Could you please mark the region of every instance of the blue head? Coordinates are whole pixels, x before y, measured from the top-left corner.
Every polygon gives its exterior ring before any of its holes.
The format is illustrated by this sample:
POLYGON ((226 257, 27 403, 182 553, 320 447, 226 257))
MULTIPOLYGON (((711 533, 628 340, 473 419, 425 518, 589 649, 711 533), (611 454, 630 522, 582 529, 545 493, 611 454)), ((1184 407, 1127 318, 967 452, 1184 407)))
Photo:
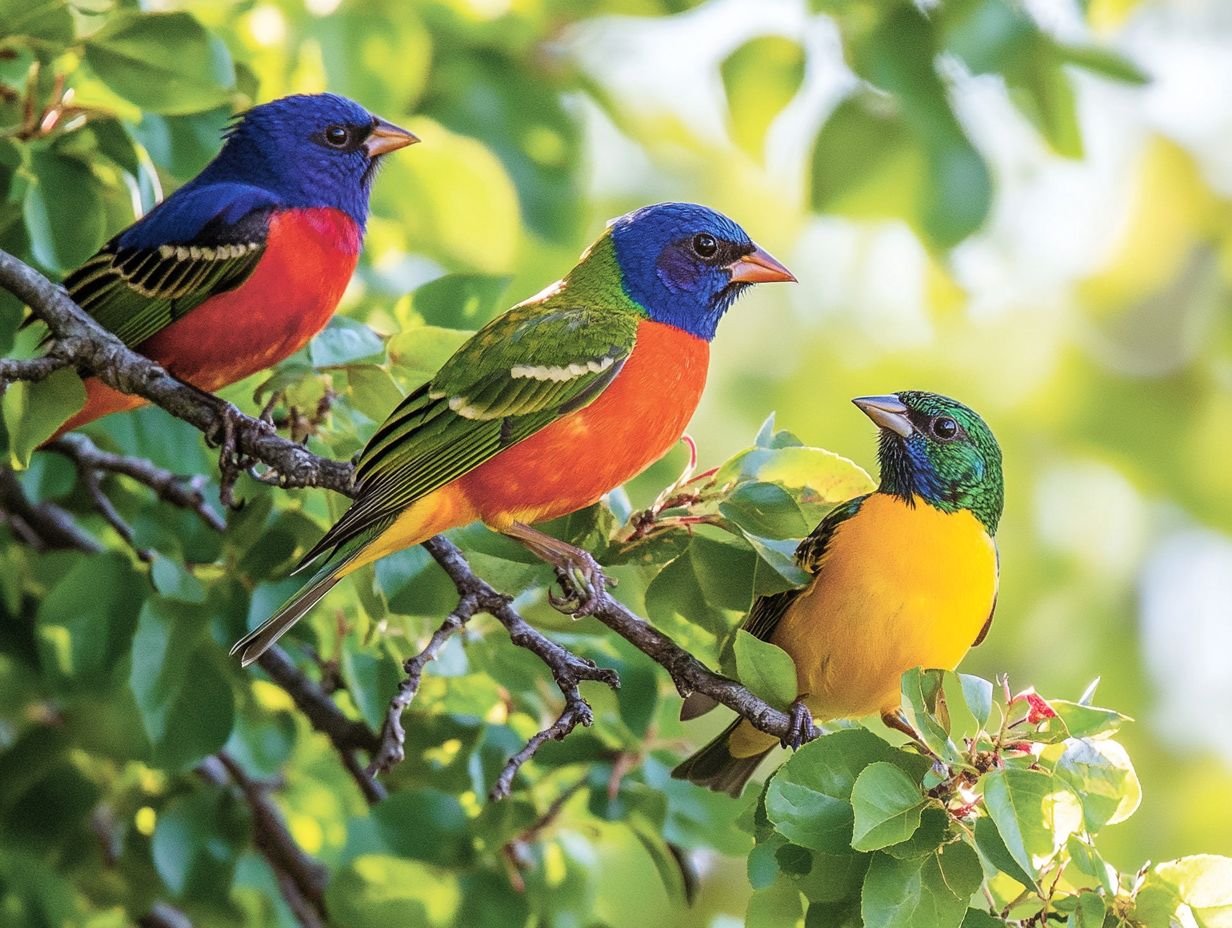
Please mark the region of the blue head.
POLYGON ((739 225, 720 213, 700 205, 684 203, 662 203, 635 210, 612 223, 611 235, 626 294, 644 309, 652 320, 672 325, 709 341, 714 335, 720 318, 743 291, 756 282, 795 281, 789 271, 754 243, 739 225))
POLYGON ((289 96, 256 106, 240 116, 228 131, 223 148, 192 186, 231 182, 258 187, 276 196, 285 206, 302 208, 331 207, 347 213, 362 229, 366 221, 370 186, 381 155, 418 141, 413 134, 375 116, 351 100, 331 94, 289 96))

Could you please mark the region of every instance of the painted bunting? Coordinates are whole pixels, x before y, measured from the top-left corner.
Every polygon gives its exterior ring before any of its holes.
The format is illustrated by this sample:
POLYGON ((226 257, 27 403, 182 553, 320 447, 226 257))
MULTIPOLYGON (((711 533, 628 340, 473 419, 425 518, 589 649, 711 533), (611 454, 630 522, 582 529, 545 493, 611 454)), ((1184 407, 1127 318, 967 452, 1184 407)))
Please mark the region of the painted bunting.
MULTIPOLYGON (((272 365, 298 350, 328 322, 356 266, 367 217, 370 185, 382 155, 419 141, 413 134, 371 114, 353 101, 331 94, 290 96, 251 108, 228 129, 222 149, 202 172, 113 239, 63 282, 78 304, 120 339, 200 390, 214 391, 272 365)), ((85 406, 59 429, 58 435, 109 413, 141 406, 143 399, 115 391, 89 377, 85 406)))
MULTIPOLYGON (((880 429, 879 460, 882 481, 876 491, 837 506, 796 549, 796 562, 813 577, 805 587, 758 598, 742 626, 746 631, 787 651, 796 665, 799 697, 792 707, 792 730, 784 743, 797 748, 813 719, 831 720, 879 713, 886 724, 916 738, 900 707, 901 673, 914 667, 954 669, 969 650, 987 636, 996 602, 999 568, 994 538, 1004 502, 1000 449, 989 428, 973 410, 951 399, 931 393, 911 391, 852 400, 880 429)), ((736 796, 778 740, 738 718, 720 735, 674 770, 672 776, 736 796)), ((717 703, 697 692, 687 699, 680 717, 687 720, 710 710, 717 703)))
POLYGON ((710 341, 722 316, 751 284, 795 278, 727 217, 694 204, 664 203, 639 209, 612 222, 566 277, 493 320, 469 339, 426 384, 409 394, 371 438, 355 466, 355 503, 304 558, 304 565, 323 555, 329 556, 307 585, 271 618, 235 645, 245 666, 253 661, 346 575, 383 556, 421 542, 445 530, 477 520, 524 543, 537 556, 580 579, 591 603, 604 582, 601 570, 588 554, 529 526, 589 506, 660 458, 681 437, 705 387, 710 341))

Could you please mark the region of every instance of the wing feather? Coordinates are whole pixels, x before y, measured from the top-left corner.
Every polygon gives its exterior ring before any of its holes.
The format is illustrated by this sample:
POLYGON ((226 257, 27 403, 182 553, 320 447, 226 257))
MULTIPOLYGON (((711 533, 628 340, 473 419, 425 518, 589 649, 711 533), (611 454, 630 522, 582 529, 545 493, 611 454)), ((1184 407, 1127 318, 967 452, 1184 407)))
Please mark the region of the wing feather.
POLYGON ((304 559, 305 563, 325 551, 332 550, 437 489, 449 483, 560 418, 594 400, 615 378, 635 345, 638 321, 632 314, 525 303, 489 323, 458 350, 431 381, 408 395, 374 434, 358 460, 355 473, 358 500, 304 559))

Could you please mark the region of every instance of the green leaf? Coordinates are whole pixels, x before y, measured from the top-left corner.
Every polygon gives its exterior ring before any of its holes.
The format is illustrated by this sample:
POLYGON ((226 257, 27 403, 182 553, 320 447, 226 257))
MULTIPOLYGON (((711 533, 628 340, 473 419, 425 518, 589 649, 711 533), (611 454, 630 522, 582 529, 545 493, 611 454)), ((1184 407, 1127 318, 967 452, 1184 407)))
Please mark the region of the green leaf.
POLYGON ((1105 861, 1094 846, 1085 841, 1078 835, 1072 835, 1066 844, 1072 865, 1078 870, 1097 881, 1107 894, 1115 896, 1119 889, 1119 876, 1115 868, 1105 861))
POLYGON ((744 928, 781 928, 795 925, 803 914, 803 905, 800 893, 792 882, 781 881, 753 893, 749 899, 744 928))
POLYGON ((913 776, 921 776, 929 764, 924 758, 897 750, 865 728, 854 728, 837 731, 810 742, 794 753, 770 780, 765 797, 765 808, 768 819, 778 832, 794 843, 818 851, 839 854, 850 854, 854 817, 850 796, 857 777, 868 764, 883 761, 899 766, 913 776))
POLYGON ((49 674, 66 680, 77 677, 101 677, 109 674, 128 649, 140 605, 148 589, 143 578, 134 572, 128 558, 116 551, 77 560, 71 569, 39 603, 35 629, 41 664, 49 674))
POLYGON ((1079 894, 1074 910, 1069 915, 1067 921, 1067 928, 1103 928, 1105 918, 1107 914, 1107 907, 1103 899, 1095 893, 1087 891, 1079 894))
POLYGON ((1018 864, 1007 848, 993 820, 987 817, 981 817, 975 822, 974 829, 975 845, 982 857, 996 870, 1010 877, 1029 889, 1038 889, 1038 884, 1035 878, 1018 864))
POLYGON ((73 414, 83 407, 85 400, 85 390, 81 379, 72 368, 63 368, 41 381, 32 382, 18 381, 9 385, 0 401, 4 423, 8 436, 10 466, 18 471, 26 468, 35 449, 45 441, 73 414))
POLYGON ((1184 905, 1197 928, 1229 928, 1232 924, 1232 858, 1203 854, 1183 858, 1159 864, 1148 874, 1138 895, 1139 909, 1153 896, 1165 898, 1169 907, 1184 905))
POLYGON ((79 265, 96 252, 103 242, 105 234, 105 213, 100 183, 84 161, 42 147, 31 152, 28 166, 35 182, 27 190, 23 206, 23 215, 35 260, 46 267, 59 271, 65 271, 79 265))
POLYGON ((3 32, 0 36, 0 48, 8 48, 28 44, 55 51, 72 42, 74 35, 73 20, 67 0, 0 0, 0 21, 3 32))
POLYGON ((1136 85, 1143 85, 1150 82, 1151 76, 1134 62, 1111 48, 1093 45, 1083 45, 1059 43, 1058 49, 1064 62, 1121 82, 1136 85))
MULTIPOLYGON (((326 889, 326 905, 333 923, 360 928, 407 928, 411 926, 442 928, 452 925, 462 902, 456 878, 446 870, 415 861, 382 855, 364 854, 335 872, 326 889)), ((403 827, 413 827, 413 823, 403 823, 403 827)))
POLYGON ((164 598, 191 604, 205 603, 206 593, 204 585, 187 569, 176 561, 160 554, 155 554, 151 567, 151 578, 155 588, 164 598))
POLYGON ((1107 824, 1115 824, 1128 818, 1138 807, 1142 799, 1141 787, 1134 767, 1126 751, 1118 742, 1107 740, 1076 739, 1066 743, 1066 750, 1057 763, 1055 774, 1069 783, 1082 802, 1086 830, 1093 834, 1107 824))
POLYGON ((471 853, 470 820, 456 797, 434 789, 397 792, 372 809, 372 817, 378 831, 389 850, 400 856, 457 868, 466 863, 471 853))
POLYGON ((806 522, 795 499, 779 485, 763 482, 751 482, 740 485, 720 503, 719 510, 722 515, 742 529, 756 536, 775 539, 800 538, 807 534, 811 528, 806 522))
POLYGON ((921 814, 928 801, 917 784, 900 767, 884 762, 876 762, 865 768, 856 779, 851 795, 854 817, 852 848, 858 851, 872 851, 905 841, 911 837, 920 826, 921 814))
POLYGON ((111 89, 145 110, 169 115, 201 112, 227 103, 235 83, 235 73, 231 58, 221 40, 214 37, 190 14, 182 12, 150 13, 123 12, 112 16, 85 44, 85 60, 111 89))
POLYGON ((500 301, 512 278, 506 275, 472 274, 459 273, 445 275, 420 286, 409 295, 409 307, 429 325, 474 331, 493 318, 501 308, 500 301))
POLYGON ((860 904, 865 928, 959 928, 967 912, 970 898, 982 882, 982 872, 977 855, 966 843, 957 842, 923 858, 901 860, 882 854, 874 855, 864 882, 860 904))
POLYGON ((867 472, 848 459, 823 449, 797 446, 767 447, 758 446, 738 453, 722 465, 715 477, 716 483, 753 483, 774 484, 789 490, 794 499, 801 504, 836 504, 871 491, 876 485, 867 472))
POLYGON ((1038 878, 1041 868, 1048 864, 1070 836, 1083 826, 1082 806, 1078 798, 1062 780, 1043 772, 1012 767, 993 771, 983 777, 985 806, 1011 856, 1026 873, 1038 878))
POLYGON ((962 690, 964 700, 968 709, 981 729, 986 726, 991 714, 993 699, 993 684, 989 681, 974 675, 957 673, 962 690))
POLYGON ((151 845, 153 865, 174 899, 225 899, 228 895, 239 856, 249 843, 249 824, 245 810, 221 788, 174 798, 159 814, 151 845))
POLYGON ((916 729, 927 746, 948 763, 956 764, 961 762, 963 756, 949 735, 949 717, 945 707, 943 686, 944 672, 939 670, 924 670, 917 667, 903 673, 901 688, 904 704, 911 709, 916 729))
POLYGON ((309 360, 313 367, 319 369, 343 366, 380 357, 385 349, 381 336, 363 323, 345 316, 335 315, 326 327, 311 340, 308 347, 309 360))
POLYGON ((227 680, 210 653, 216 648, 206 636, 208 614, 153 596, 142 606, 132 644, 132 660, 129 682, 151 747, 153 763, 171 770, 185 769, 221 748, 229 738, 234 721, 234 696, 227 680))
POLYGON ((750 691, 772 705, 782 708, 793 702, 798 694, 795 664, 789 654, 774 644, 760 640, 741 628, 736 634, 734 649, 739 679, 750 691))
POLYGON ((760 159, 764 149, 766 133, 772 122, 797 93, 803 81, 805 69, 804 49, 796 42, 781 36, 762 36, 745 43, 721 63, 720 70, 727 99, 731 131, 734 140, 753 157, 760 159))
POLYGON ((908 840, 880 848, 882 852, 899 859, 923 857, 940 847, 950 836, 950 818, 947 812, 936 806, 928 806, 923 810, 919 827, 908 840))
POLYGON ((1113 734, 1118 731, 1123 723, 1132 719, 1115 710, 1086 705, 1064 700, 1050 700, 1049 704, 1056 713, 1057 718, 1048 722, 1043 734, 1049 736, 1047 740, 1062 741, 1068 738, 1090 738, 1113 734))

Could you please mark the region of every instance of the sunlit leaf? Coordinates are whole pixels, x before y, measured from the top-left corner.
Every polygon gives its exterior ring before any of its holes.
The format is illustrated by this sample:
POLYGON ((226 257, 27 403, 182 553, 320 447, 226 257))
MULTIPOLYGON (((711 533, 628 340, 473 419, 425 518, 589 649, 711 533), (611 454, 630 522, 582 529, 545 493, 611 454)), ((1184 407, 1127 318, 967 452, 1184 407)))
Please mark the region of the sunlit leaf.
POLYGON ((193 16, 184 12, 144 13, 129 12, 111 16, 103 27, 86 41, 85 58, 102 80, 122 96, 151 112, 171 115, 198 112, 218 106, 228 100, 235 81, 235 73, 230 56, 221 40, 209 34, 193 16))

